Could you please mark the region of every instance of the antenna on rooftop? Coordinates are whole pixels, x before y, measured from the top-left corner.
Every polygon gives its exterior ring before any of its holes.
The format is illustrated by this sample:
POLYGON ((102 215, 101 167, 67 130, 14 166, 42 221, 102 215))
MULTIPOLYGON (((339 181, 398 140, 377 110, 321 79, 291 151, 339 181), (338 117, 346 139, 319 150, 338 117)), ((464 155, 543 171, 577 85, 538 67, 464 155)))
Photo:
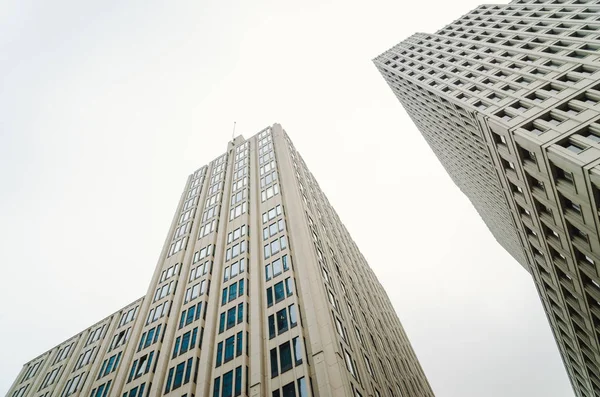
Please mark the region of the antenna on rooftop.
POLYGON ((232 136, 232 140, 234 139, 236 126, 236 122, 234 121, 232 136))

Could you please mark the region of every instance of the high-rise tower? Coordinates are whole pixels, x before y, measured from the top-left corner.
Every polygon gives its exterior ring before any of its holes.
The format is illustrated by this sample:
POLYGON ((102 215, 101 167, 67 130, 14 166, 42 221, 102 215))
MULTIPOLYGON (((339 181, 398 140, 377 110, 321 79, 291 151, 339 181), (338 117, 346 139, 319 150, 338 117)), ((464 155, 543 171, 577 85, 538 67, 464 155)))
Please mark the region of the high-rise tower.
POLYGON ((573 386, 578 396, 600 396, 600 240, 600 2, 596 0, 516 0, 507 5, 482 5, 434 34, 415 34, 376 58, 374 62, 453 180, 468 197, 498 241, 533 277, 573 386))
POLYGON ((203 396, 224 397, 241 396, 298 397, 355 396, 410 396, 429 397, 433 394, 388 297, 281 126, 275 124, 249 139, 237 137, 229 143, 226 153, 189 176, 146 295, 26 364, 9 391, 9 397, 203 396))

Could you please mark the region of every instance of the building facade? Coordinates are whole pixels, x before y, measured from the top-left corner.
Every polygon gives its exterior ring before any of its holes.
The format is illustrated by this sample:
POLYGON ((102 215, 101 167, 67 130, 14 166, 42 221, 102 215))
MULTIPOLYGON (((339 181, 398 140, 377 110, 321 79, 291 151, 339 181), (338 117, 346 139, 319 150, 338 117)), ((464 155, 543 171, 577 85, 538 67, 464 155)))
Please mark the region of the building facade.
POLYGON ((375 64, 453 180, 469 199, 497 240, 533 277, 573 387, 578 396, 600 396, 600 243, 599 239, 600 181, 600 2, 596 0, 517 0, 505 5, 482 5, 434 34, 415 34, 376 58, 375 64))
POLYGON ((282 127, 276 123, 246 141, 241 135, 229 143, 227 152, 189 176, 146 295, 26 364, 8 392, 9 397, 204 396, 222 397, 243 396, 296 397, 356 396, 434 396, 388 297, 282 127))

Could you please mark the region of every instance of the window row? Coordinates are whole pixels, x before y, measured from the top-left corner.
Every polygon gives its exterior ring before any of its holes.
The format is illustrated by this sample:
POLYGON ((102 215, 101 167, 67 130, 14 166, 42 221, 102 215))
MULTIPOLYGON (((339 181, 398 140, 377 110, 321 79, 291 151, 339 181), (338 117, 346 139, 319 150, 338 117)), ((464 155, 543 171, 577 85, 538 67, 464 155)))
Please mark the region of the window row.
POLYGON ((138 352, 148 347, 157 342, 160 335, 162 325, 160 323, 158 326, 154 327, 143 333, 140 339, 137 350, 138 352))
POLYGON ((174 292, 176 288, 177 283, 176 281, 172 281, 167 284, 164 285, 156 290, 153 300, 153 302, 155 302, 161 299, 162 299, 172 292, 174 292))
MULTIPOLYGON (((179 325, 179 329, 183 328, 183 327, 188 325, 194 321, 199 319, 201 317, 202 309, 203 302, 200 302, 194 306, 190 306, 187 310, 183 310, 180 317, 179 325)), ((204 315, 206 315, 206 306, 205 311, 204 315)))
POLYGON ((186 243, 187 241, 187 237, 185 237, 171 244, 169 251, 167 256, 171 256, 185 248, 186 243))
POLYGON ((96 351, 97 347, 94 347, 89 349, 83 353, 81 353, 75 365, 75 369, 79 369, 85 366, 91 362, 93 360, 92 357, 96 351))
POLYGON ((291 382, 285 385, 281 389, 277 389, 272 392, 272 397, 309 397, 309 395, 307 383, 304 377, 300 377, 296 382, 291 382), (297 389, 295 388, 297 384, 297 389))
POLYGON ((243 332, 241 331, 234 336, 230 336, 223 342, 219 342, 217 346, 216 357, 216 362, 215 367, 219 367, 223 364, 233 360, 235 351, 235 357, 241 356, 243 352, 243 332))
POLYGON ((218 215, 220 210, 220 205, 216 205, 209 208, 204 211, 201 220, 201 222, 205 222, 209 220, 218 215))
POLYGON ((62 366, 57 367, 59 368, 55 368, 51 371, 46 374, 43 380, 39 389, 38 388, 38 392, 50 385, 52 385, 57 378, 59 373, 62 368, 62 366))
POLYGON ((122 353, 123 352, 119 352, 119 353, 114 355, 109 358, 104 360, 100 370, 96 379, 99 379, 115 371, 118 367, 122 353))
POLYGON ((300 337, 294 337, 291 343, 288 341, 270 350, 271 378, 273 378, 290 370, 295 366, 301 365, 303 361, 302 344, 300 337), (292 350, 293 352, 293 360, 292 357, 292 350))
POLYGON ((229 266, 225 267, 224 272, 224 281, 226 281, 237 276, 239 274, 243 273, 245 270, 246 258, 241 258, 240 260, 233 263, 229 266))
POLYGON ((60 362, 68 357, 74 343, 70 343, 70 344, 64 347, 59 349, 52 364, 53 365, 59 362, 60 362))
POLYGON ((39 361, 35 363, 31 365, 30 365, 23 377, 23 378, 20 383, 22 383, 27 380, 35 376, 43 361, 39 361))
POLYGON ((258 153, 259 156, 261 156, 268 152, 273 150, 273 144, 271 143, 269 143, 265 145, 260 147, 258 153))
POLYGON ((198 238, 201 238, 206 236, 216 230, 217 224, 218 226, 218 222, 215 218, 213 220, 200 227, 198 238))
POLYGON ((178 274, 179 267, 179 263, 178 263, 173 266, 171 266, 167 269, 162 271, 161 276, 159 282, 162 282, 168 279, 174 275, 178 274))
POLYGON ((282 213, 281 205, 277 205, 266 212, 262 214, 262 220, 263 224, 269 221, 270 221, 276 217, 281 215, 282 213))
POLYGON ((191 269, 190 272, 189 282, 190 282, 199 278, 205 275, 210 272, 212 275, 212 270, 213 262, 211 261, 207 261, 191 269))
POLYGON ((272 183, 277 180, 277 171, 274 171, 267 174, 263 177, 260 180, 260 187, 262 188, 272 183))
POLYGON ((232 220, 238 217, 247 212, 247 202, 244 202, 230 209, 230 215, 229 220, 232 220))
POLYGON ((146 325, 151 323, 168 314, 169 309, 170 305, 170 301, 168 301, 158 305, 150 310, 146 323, 146 325))
POLYGON ((274 152, 271 151, 261 156, 259 156, 259 164, 261 165, 275 159, 274 152))
POLYGON ((234 230, 233 232, 229 232, 227 238, 227 242, 228 244, 236 240, 241 237, 246 235, 247 229, 246 225, 242 225, 234 230))
POLYGON ((130 336, 132 327, 130 327, 125 330, 123 330, 119 332, 115 335, 114 336, 108 349, 108 351, 110 351, 116 348, 125 344, 128 340, 130 336))
POLYGON ((248 185, 248 177, 245 176, 245 177, 239 179, 232 183, 232 191, 235 191, 244 187, 248 185))
POLYGON ((75 393, 79 390, 79 386, 83 386, 85 382, 86 375, 84 374, 79 374, 77 375, 76 375, 72 378, 68 380, 66 384, 62 394, 61 393, 61 397, 64 397, 69 396, 75 393))
POLYGON ((228 261, 238 256, 242 253, 246 253, 247 244, 246 240, 244 240, 239 243, 234 245, 226 250, 226 256, 225 260, 228 261))
POLYGON ((287 255, 283 255, 282 257, 275 260, 271 263, 266 265, 265 268, 266 282, 273 278, 278 276, 284 272, 289 270, 288 258, 287 255))
POLYGON ((210 286, 210 281, 204 279, 186 290, 184 303, 187 303, 193 300, 202 295, 206 292, 208 295, 210 286))
POLYGON ((120 321, 119 326, 120 327, 132 321, 135 317, 135 315, 139 306, 135 306, 137 307, 131 309, 128 311, 123 313, 120 321))
MULTIPOLYGON (((193 349, 196 348, 196 343, 198 335, 198 327, 196 327, 192 330, 188 331, 181 336, 176 338, 172 355, 172 359, 193 349)), ((198 347, 201 347, 202 334, 200 340, 198 347)), ((201 331, 203 333, 203 327, 201 331)))
MULTIPOLYGON (((143 397, 143 394, 145 390, 146 383, 145 382, 140 385, 132 388, 129 392, 125 392, 122 397, 143 397)), ((150 390, 150 388, 152 384, 150 382, 150 386, 148 389, 147 395, 149 394, 150 390)))
POLYGON ((138 359, 134 360, 127 382, 128 383, 135 379, 136 379, 149 372, 151 367, 154 355, 154 351, 149 353, 142 356, 138 359))
POLYGON ((269 199, 279 194, 279 185, 276 183, 266 189, 261 191, 261 201, 264 202, 269 199))
POLYGON ((276 166, 275 161, 271 161, 261 166, 259 170, 260 172, 260 173, 261 178, 264 174, 276 169, 276 166))
POLYGON ((245 279, 241 279, 239 282, 235 282, 230 285, 222 290, 222 300, 221 305, 223 305, 236 299, 236 298, 244 295, 245 279))
POLYGON ((219 327, 219 334, 227 330, 244 321, 244 303, 239 303, 238 305, 220 314, 219 327))
POLYGON ((279 238, 272 241, 268 244, 264 245, 264 259, 267 259, 283 250, 287 248, 287 240, 286 236, 283 236, 279 238))
MULTIPOLYGON (((192 374, 193 366, 193 359, 189 358, 188 360, 181 363, 176 366, 169 369, 165 389, 165 394, 180 387, 185 384, 189 383, 192 374)), ((196 375, 198 370, 198 360, 197 358, 196 369, 196 373, 193 378, 196 379, 196 375)))
POLYGON ((298 325, 298 321, 295 304, 293 304, 286 308, 279 310, 276 314, 268 316, 269 339, 272 339, 281 334, 298 325))
POLYGON ((108 382, 101 385, 97 388, 93 389, 90 395, 90 397, 107 397, 110 390, 110 385, 111 387, 112 380, 109 380, 108 382))
POLYGON ((282 232, 285 228, 285 224, 283 219, 280 219, 276 222, 271 224, 263 229, 263 239, 268 239, 268 238, 273 236, 280 232, 282 232))
POLYGON ((282 302, 285 298, 293 295, 293 280, 290 276, 284 280, 277 283, 272 287, 267 288, 266 292, 267 298, 267 304, 269 308, 275 303, 282 302))
POLYGON ((193 258, 193 262, 194 264, 206 257, 214 254, 215 246, 211 244, 210 244, 205 247, 195 252, 193 258))
MULTIPOLYGON (((235 370, 235 384, 234 381, 234 371, 232 370, 227 372, 221 377, 215 378, 214 382, 213 393, 213 397, 229 397, 240 396, 242 393, 242 366, 238 366, 235 370)), ((248 374, 247 367, 246 370, 246 378, 248 374)))
POLYGON ((87 340, 85 344, 85 346, 87 346, 99 340, 106 326, 104 323, 102 326, 100 326, 90 333, 87 340))
POLYGON ((236 180, 248 175, 248 167, 243 167, 243 168, 236 170, 233 174, 233 180, 236 180))

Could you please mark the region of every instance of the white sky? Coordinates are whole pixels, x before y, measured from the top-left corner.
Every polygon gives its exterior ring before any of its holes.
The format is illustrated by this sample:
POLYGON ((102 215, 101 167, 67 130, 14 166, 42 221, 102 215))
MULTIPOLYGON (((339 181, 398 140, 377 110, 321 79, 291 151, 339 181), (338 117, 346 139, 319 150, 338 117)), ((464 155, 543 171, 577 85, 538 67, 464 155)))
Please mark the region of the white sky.
POLYGON ((0 291, 0 393, 6 392, 24 363, 144 294, 188 174, 224 152, 235 119, 240 133, 248 137, 276 121, 283 125, 389 294, 437 396, 476 397, 565 397, 573 394, 531 277, 495 242, 472 207, 448 177, 370 60, 416 31, 433 32, 475 7, 483 0, 371 1, 137 1, 57 1, 3 0, 0 6, 0 238, 2 245, 2 287, 0 291))

